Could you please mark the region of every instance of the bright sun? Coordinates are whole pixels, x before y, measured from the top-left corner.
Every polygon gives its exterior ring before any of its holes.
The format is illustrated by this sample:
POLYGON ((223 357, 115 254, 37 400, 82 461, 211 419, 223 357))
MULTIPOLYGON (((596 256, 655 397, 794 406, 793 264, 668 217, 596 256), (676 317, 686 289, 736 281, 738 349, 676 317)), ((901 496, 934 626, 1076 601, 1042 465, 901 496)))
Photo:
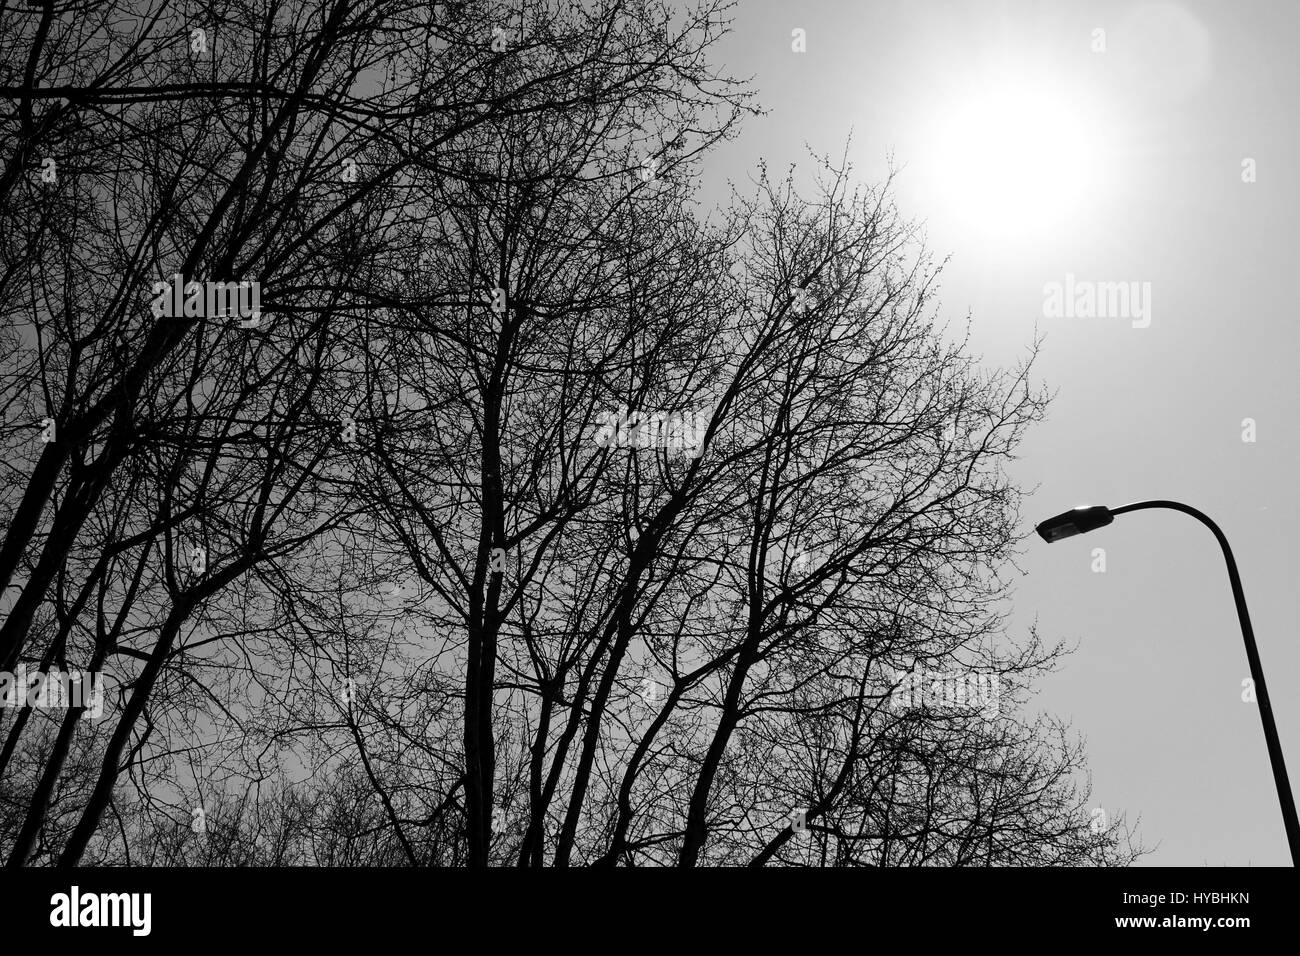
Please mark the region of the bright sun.
POLYGON ((1071 217, 1081 211, 1095 174, 1095 151, 1085 123, 1068 98, 1029 83, 1003 84, 973 88, 936 114, 925 156, 937 213, 960 227, 983 236, 1002 238, 1029 238, 1068 226, 1071 217))

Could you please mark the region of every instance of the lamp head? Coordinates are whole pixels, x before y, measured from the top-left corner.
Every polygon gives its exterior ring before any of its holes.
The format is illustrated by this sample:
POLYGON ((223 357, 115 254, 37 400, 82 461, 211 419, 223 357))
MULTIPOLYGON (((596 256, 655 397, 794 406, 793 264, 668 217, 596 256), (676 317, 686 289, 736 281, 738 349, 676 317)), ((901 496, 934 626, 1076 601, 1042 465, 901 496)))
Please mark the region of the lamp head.
POLYGON ((1112 523, 1114 516, 1106 506, 1081 506, 1048 519, 1037 525, 1036 530, 1046 542, 1051 543, 1079 534, 1085 533, 1112 523))

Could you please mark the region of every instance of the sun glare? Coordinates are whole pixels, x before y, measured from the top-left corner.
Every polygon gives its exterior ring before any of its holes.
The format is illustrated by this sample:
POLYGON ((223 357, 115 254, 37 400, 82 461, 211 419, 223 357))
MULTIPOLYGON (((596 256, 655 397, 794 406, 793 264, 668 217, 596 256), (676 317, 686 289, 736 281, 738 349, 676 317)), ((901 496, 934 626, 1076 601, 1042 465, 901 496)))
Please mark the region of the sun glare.
POLYGON ((1095 150, 1081 114, 1069 98, 1027 82, 971 88, 936 113, 926 154, 931 189, 935 194, 937 213, 957 226, 987 237, 1028 238, 1067 226, 1071 217, 1080 211, 1095 175, 1095 150))

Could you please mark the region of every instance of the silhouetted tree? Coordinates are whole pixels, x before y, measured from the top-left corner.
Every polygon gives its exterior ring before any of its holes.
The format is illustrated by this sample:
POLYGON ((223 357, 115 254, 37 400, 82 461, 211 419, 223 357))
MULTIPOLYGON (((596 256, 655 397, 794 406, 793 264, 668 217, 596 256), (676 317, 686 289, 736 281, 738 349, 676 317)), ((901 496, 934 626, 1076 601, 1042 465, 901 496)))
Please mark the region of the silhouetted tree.
POLYGON ((934 265, 882 189, 854 191, 849 171, 825 163, 811 199, 767 175, 712 220, 693 209, 700 154, 734 131, 748 93, 707 61, 725 25, 723 3, 676 12, 659 3, 287 2, 270 6, 156 1, 126 20, 123 6, 0 10, 0 128, 13 145, 0 172, 0 429, 8 454, 0 479, 0 667, 102 669, 111 689, 103 721, 23 708, 0 713, 0 842, 11 865, 39 862, 438 865, 1125 863, 1135 855, 1119 820, 1094 832, 1081 786, 1082 752, 1053 721, 1022 717, 1020 692, 1063 651, 1005 634, 1003 569, 1016 552, 1018 494, 1001 469, 1044 406, 1028 367, 986 373, 935 322, 934 265), (246 291, 241 314, 159 314, 172 282, 246 291), (979 678, 997 697, 899 706, 901 685, 937 673, 979 678))

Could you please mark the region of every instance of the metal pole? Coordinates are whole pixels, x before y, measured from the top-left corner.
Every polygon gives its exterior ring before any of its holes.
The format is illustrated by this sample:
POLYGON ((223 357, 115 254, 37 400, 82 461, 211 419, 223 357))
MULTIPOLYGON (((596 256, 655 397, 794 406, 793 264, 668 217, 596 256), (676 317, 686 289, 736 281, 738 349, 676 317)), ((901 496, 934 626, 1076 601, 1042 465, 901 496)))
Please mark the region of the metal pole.
POLYGON ((1300 857, 1300 826, 1268 694, 1236 562, 1226 537, 1216 523, 1199 510, 1175 501, 1158 500, 1139 502, 1110 510, 1113 515, 1140 510, 1162 508, 1178 511, 1192 516, 1208 527, 1218 540, 1225 559, 1242 632, 1257 702, 1284 822, 1293 866, 1300 857))

